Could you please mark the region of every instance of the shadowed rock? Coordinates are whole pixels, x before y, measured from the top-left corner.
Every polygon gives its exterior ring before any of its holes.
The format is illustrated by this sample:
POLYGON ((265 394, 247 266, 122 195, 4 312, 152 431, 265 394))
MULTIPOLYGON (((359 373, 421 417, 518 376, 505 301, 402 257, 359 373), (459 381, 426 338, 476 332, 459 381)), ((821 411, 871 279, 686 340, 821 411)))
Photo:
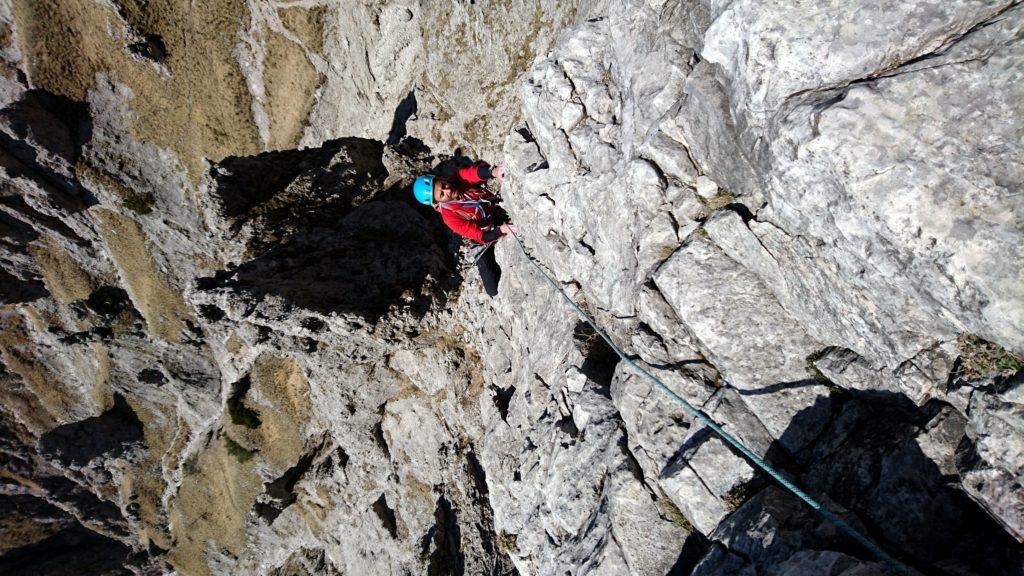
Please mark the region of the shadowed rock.
MULTIPOLYGON (((767 459, 797 478, 797 483, 897 559, 927 574, 972 573, 1011 576, 1024 564, 1024 549, 960 489, 955 475, 942 469, 924 450, 949 453, 951 461, 963 434, 964 419, 937 401, 920 408, 902 395, 877 391, 853 391, 835 397, 833 415, 814 443, 796 455, 789 455, 778 441, 769 450, 767 459)), ((843 558, 840 564, 876 563, 878 559, 790 493, 772 484, 752 497, 720 524, 711 537, 727 545, 729 550, 713 548, 693 573, 703 575, 724 573, 742 566, 751 566, 759 573, 792 565, 807 570, 824 570, 843 558), (829 550, 831 555, 811 558, 800 553, 809 550, 829 550)), ((882 571, 882 563, 872 569, 882 571)), ((813 406, 804 411, 817 412, 813 406)))
POLYGON ((221 214, 235 232, 246 229, 244 241, 253 257, 232 270, 198 281, 202 290, 225 289, 246 293, 257 301, 274 295, 297 307, 322 313, 356 313, 374 322, 394 304, 418 303, 424 308, 431 300, 422 293, 440 284, 450 287, 458 278, 452 271, 452 256, 447 235, 433 214, 413 204, 407 189, 383 187, 388 173, 382 162, 383 144, 374 141, 352 138, 330 141, 321 148, 268 153, 246 158, 229 158, 211 170, 216 187, 213 193, 221 214))
POLYGON ((42 435, 38 443, 39 453, 64 465, 84 465, 96 457, 103 456, 111 457, 122 454, 143 440, 143 429, 142 424, 123 396, 117 394, 115 398, 114 406, 98 416, 60 426, 42 435))
POLYGON ((284 230, 307 227, 329 225, 348 213, 353 207, 366 201, 382 191, 381 184, 387 173, 382 163, 383 145, 377 141, 358 138, 345 138, 330 141, 317 148, 268 152, 253 156, 229 157, 212 167, 210 173, 215 185, 211 191, 220 213, 236 232, 242 223, 249 222, 263 235, 281 237, 284 230))
POLYGON ((133 574, 124 567, 131 551, 129 547, 117 541, 92 532, 78 525, 61 531, 49 538, 35 544, 11 551, 0 556, 0 573, 40 576, 79 576, 83 575, 106 576, 119 576, 133 574))
POLYGON ((203 289, 225 288, 249 294, 259 300, 269 295, 279 296, 292 305, 321 313, 354 312, 374 321, 384 314, 392 304, 409 302, 419 298, 428 277, 441 278, 448 276, 448 256, 435 239, 433 226, 407 204, 392 201, 367 203, 340 220, 336 228, 315 228, 298 234, 289 243, 276 246, 221 277, 200 281, 203 289))

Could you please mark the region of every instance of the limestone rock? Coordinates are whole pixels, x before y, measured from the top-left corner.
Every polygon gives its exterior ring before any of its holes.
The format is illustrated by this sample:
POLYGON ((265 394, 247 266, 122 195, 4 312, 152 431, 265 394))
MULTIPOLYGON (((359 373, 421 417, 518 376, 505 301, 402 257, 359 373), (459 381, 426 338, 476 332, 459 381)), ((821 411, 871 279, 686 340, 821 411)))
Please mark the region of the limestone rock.
POLYGON ((180 574, 880 574, 879 560, 771 480, 634 367, 641 367, 903 563, 911 573, 1018 574, 1024 561, 1022 491, 1022 182, 1022 7, 1014 2, 767 3, 642 0, 543 3, 536 0, 176 3, 8 0, 0 9, 0 572, 180 574), (506 164, 506 180, 492 183, 523 241, 506 237, 494 246, 502 277, 496 298, 484 295, 467 247, 408 192, 413 178, 427 170, 443 175, 475 158, 506 164), (619 350, 613 350, 534 268, 534 263, 596 322, 619 350))

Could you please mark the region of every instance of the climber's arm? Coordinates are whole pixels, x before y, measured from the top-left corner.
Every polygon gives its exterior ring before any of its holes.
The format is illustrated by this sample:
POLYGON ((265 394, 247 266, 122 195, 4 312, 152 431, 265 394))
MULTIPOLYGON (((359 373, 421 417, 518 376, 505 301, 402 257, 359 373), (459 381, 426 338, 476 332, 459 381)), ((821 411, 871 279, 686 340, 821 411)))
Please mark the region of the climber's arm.
POLYGON ((493 178, 503 179, 504 174, 503 165, 492 166, 482 161, 461 169, 457 173, 459 178, 469 184, 477 184, 493 178))

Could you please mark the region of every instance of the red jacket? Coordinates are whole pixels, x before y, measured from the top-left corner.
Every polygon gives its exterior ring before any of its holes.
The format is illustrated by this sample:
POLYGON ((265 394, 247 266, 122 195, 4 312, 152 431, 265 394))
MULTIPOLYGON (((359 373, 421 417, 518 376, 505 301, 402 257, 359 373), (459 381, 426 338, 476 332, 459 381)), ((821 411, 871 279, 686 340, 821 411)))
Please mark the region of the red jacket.
POLYGON ((464 198, 439 204, 436 208, 441 214, 443 220, 448 227, 459 235, 481 244, 489 243, 483 239, 484 233, 492 229, 492 222, 495 212, 495 195, 485 189, 475 186, 486 180, 479 175, 480 163, 461 169, 449 180, 453 188, 463 194, 464 198))

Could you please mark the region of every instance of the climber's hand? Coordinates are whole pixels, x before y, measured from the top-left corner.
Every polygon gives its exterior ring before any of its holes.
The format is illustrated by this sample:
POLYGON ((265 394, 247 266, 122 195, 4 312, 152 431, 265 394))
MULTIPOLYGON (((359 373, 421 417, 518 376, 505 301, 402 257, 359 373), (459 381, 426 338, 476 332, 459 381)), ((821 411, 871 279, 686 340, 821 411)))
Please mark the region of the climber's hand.
POLYGON ((502 224, 499 228, 503 235, 515 234, 517 231, 516 227, 513 224, 508 223, 502 224))
POLYGON ((491 172, 492 176, 500 181, 503 181, 504 175, 504 169, 503 165, 499 165, 492 167, 491 172))

